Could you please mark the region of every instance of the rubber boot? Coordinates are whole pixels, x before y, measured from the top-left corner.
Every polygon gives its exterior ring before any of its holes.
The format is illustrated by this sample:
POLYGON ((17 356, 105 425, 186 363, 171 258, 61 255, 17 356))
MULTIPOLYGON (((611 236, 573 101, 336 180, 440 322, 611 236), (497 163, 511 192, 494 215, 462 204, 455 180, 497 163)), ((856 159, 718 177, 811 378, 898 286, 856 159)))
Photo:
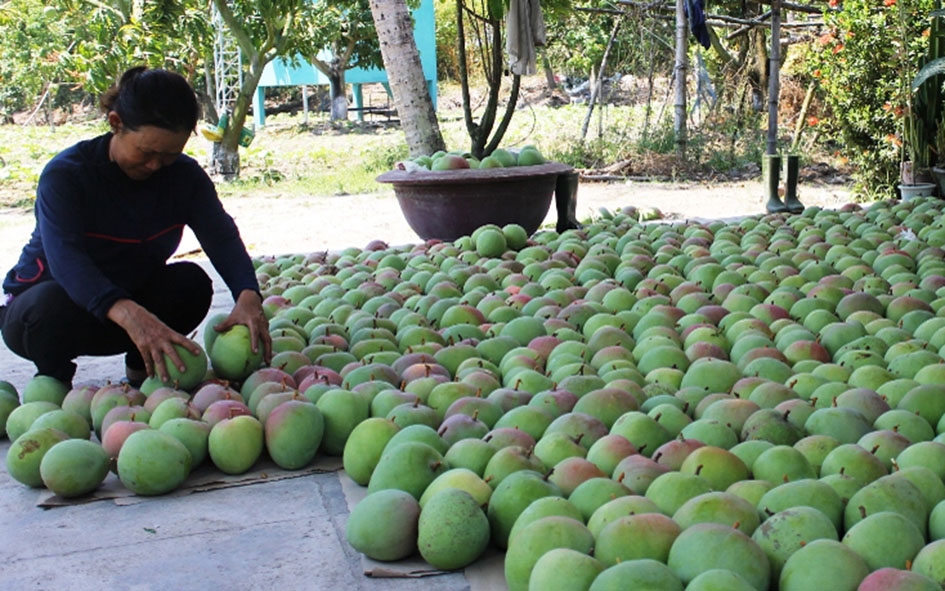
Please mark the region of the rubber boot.
POLYGON ((787 155, 785 165, 785 192, 784 203, 789 213, 796 214, 802 213, 806 207, 797 199, 797 189, 799 170, 799 156, 795 155, 787 155))
POLYGON ((579 176, 577 172, 572 171, 558 175, 555 188, 555 202, 557 215, 556 232, 561 233, 569 229, 580 229, 581 225, 576 218, 577 193, 579 181, 579 176))
POLYGON ((765 188, 767 195, 766 209, 768 213, 783 213, 788 211, 787 206, 781 202, 778 193, 780 178, 781 158, 779 155, 767 154, 763 156, 763 164, 762 169, 765 188))

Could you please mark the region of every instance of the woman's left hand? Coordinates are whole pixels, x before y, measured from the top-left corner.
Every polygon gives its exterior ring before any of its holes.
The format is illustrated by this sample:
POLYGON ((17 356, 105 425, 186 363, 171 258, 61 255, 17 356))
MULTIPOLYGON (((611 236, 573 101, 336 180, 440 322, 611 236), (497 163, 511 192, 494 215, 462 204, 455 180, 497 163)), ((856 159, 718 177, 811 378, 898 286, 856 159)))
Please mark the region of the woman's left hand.
POLYGON ((214 326, 215 330, 222 332, 235 325, 242 324, 249 328, 253 352, 255 353, 262 349, 265 362, 270 363, 272 356, 272 343, 267 319, 262 308, 260 295, 256 292, 251 290, 244 290, 240 294, 232 311, 224 321, 214 326))

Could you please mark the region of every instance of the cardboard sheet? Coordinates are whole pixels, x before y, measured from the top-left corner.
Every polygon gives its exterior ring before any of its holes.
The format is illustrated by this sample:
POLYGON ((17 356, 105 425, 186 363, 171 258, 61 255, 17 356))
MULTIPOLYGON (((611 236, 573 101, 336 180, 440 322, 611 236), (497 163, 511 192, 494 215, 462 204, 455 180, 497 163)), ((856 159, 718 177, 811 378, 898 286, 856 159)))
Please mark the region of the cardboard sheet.
POLYGON ((106 500, 111 500, 119 505, 128 505, 146 501, 153 498, 161 498, 185 496, 191 494, 238 486, 246 486, 262 482, 271 482, 286 479, 302 477, 313 474, 340 471, 342 464, 341 458, 320 456, 311 465, 299 470, 287 470, 280 468, 270 459, 264 455, 250 471, 239 475, 228 475, 221 472, 208 462, 194 471, 178 489, 168 494, 154 497, 139 496, 125 487, 114 473, 110 473, 101 486, 91 494, 75 498, 65 499, 46 489, 41 492, 37 501, 37 506, 48 509, 63 506, 74 505, 106 500))

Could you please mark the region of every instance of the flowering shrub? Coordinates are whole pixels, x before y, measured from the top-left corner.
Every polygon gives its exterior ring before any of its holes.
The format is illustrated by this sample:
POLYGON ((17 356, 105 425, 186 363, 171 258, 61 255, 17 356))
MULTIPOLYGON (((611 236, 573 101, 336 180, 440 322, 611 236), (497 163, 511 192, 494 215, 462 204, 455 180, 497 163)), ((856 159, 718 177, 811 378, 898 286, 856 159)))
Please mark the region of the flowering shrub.
POLYGON ((903 120, 909 104, 908 87, 928 46, 929 14, 936 0, 831 0, 824 17, 828 30, 808 46, 803 62, 806 73, 818 81, 819 92, 827 113, 818 123, 818 128, 831 139, 836 140, 843 146, 850 161, 856 168, 855 179, 860 192, 878 196, 889 196, 898 180, 903 136, 903 120))

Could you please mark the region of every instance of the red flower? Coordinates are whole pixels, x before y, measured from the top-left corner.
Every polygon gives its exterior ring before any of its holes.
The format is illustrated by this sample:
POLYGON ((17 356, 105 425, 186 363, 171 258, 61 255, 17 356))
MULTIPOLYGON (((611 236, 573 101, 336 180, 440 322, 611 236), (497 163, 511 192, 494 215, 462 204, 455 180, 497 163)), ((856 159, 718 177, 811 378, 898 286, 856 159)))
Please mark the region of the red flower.
POLYGON ((819 119, 815 116, 809 116, 807 119, 807 125, 811 127, 815 126, 819 123, 819 119))
POLYGON ((885 7, 891 7, 895 5, 896 4, 896 0, 884 0, 883 3, 885 7))

